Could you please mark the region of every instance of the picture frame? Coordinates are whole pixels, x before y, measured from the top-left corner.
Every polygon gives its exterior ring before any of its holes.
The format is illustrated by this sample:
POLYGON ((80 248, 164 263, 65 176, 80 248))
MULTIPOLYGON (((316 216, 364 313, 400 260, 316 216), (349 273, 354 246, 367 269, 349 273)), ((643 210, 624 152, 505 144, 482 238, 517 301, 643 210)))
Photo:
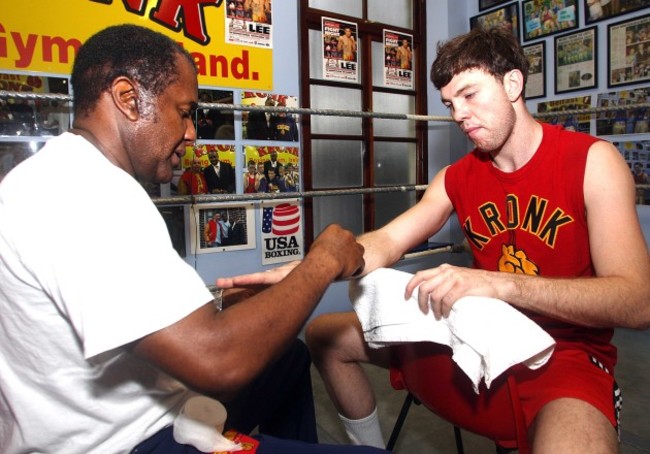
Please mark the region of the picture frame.
POLYGON ((157 207, 168 229, 172 245, 181 257, 185 258, 187 254, 185 230, 185 207, 182 205, 164 205, 157 207))
MULTIPOLYGON (((650 141, 646 140, 635 140, 633 141, 613 141, 612 144, 617 148, 629 167, 636 184, 645 184, 648 180, 650 173, 650 141)), ((650 189, 636 188, 635 193, 635 200, 636 204, 645 205, 650 205, 650 189)))
POLYGON ((538 117, 545 123, 562 125, 565 129, 584 133, 591 134, 591 128, 592 118, 590 113, 583 114, 567 113, 567 111, 586 110, 592 108, 592 95, 587 95, 556 100, 552 100, 538 103, 537 106, 538 117))
MULTIPOLYGON (((259 110, 251 111, 243 111, 241 115, 242 125, 242 133, 243 139, 259 142, 260 141, 274 141, 297 142, 300 134, 299 119, 298 115, 291 113, 281 115, 273 111, 267 117, 267 113, 259 110), (282 121, 277 121, 280 115, 288 119, 282 121), (279 134, 283 130, 290 131, 287 135, 279 134), (277 122, 285 127, 277 128, 277 122)), ((270 107, 282 107, 295 108, 299 107, 298 97, 290 95, 251 91, 242 91, 240 101, 241 105, 245 106, 270 107)))
POLYGON ((511 3, 485 13, 470 17, 470 29, 481 27, 487 30, 495 28, 502 28, 511 32, 519 40, 519 10, 517 1, 511 3))
POLYGON ((594 88, 598 87, 597 56, 597 27, 593 26, 582 30, 555 37, 554 43, 555 53, 555 94, 594 88))
POLYGON ((228 252, 256 248, 256 236, 255 213, 253 203, 232 203, 199 204, 192 207, 192 213, 190 217, 191 227, 191 254, 197 254, 228 252), (212 222, 225 221, 226 217, 230 224, 227 241, 220 235, 213 236, 209 234, 209 230, 218 228, 210 223, 212 222), (218 240, 210 243, 210 237, 218 240))
POLYGON ((647 104, 650 100, 650 86, 644 86, 627 89, 601 93, 598 94, 597 103, 597 107, 602 108, 608 108, 597 114, 596 119, 596 135, 601 136, 635 134, 647 134, 650 130, 650 116, 647 108, 640 107, 636 108, 629 107, 640 104, 647 104), (620 109, 611 110, 615 107, 619 107, 620 109))
POLYGON ((608 35, 607 41, 608 45, 608 66, 607 70, 608 78, 608 87, 610 88, 634 84, 650 80, 650 41, 645 37, 650 37, 650 14, 609 24, 607 29, 608 35))
POLYGON ((523 41, 525 42, 559 33, 577 29, 579 25, 579 11, 578 0, 523 0, 522 5, 522 31, 523 41))
POLYGON ((603 6, 599 0, 583 0, 584 16, 586 25, 624 15, 648 7, 648 3, 647 0, 628 0, 625 2, 624 9, 621 8, 621 2, 611 1, 603 6))
POLYGON ((489 9, 507 2, 511 0, 479 0, 479 11, 483 11, 489 9))
POLYGON ((522 46, 523 51, 527 58, 529 63, 529 68, 525 92, 525 99, 527 100, 546 97, 546 44, 544 40, 540 42, 525 46, 522 46))
MULTIPOLYGON (((193 122, 197 131, 197 141, 204 143, 219 140, 235 140, 234 115, 234 111, 230 110, 221 110, 206 108, 200 106, 195 110, 194 115, 193 122)), ((233 91, 208 89, 203 88, 198 90, 199 98, 199 103, 233 104, 233 91)))
POLYGON ((244 145, 242 149, 243 160, 246 164, 242 174, 243 193, 253 193, 276 192, 287 193, 300 191, 300 151, 298 147, 255 145, 244 145), (279 180, 272 185, 267 185, 268 182, 256 181, 256 177, 261 176, 267 176, 267 169, 276 168, 279 180), (275 156, 279 164, 277 168, 271 164, 275 156))

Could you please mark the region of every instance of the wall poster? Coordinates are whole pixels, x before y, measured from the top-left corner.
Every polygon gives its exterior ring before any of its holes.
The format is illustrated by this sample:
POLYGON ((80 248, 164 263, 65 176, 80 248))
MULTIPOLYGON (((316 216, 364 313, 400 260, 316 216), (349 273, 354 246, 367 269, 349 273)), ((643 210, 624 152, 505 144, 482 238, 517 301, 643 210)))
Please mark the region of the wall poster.
POLYGON ((543 41, 527 46, 523 46, 522 48, 528 60, 529 68, 525 92, 525 97, 527 100, 546 96, 546 58, 545 41, 543 41))
POLYGON ((385 55, 384 62, 384 85, 394 87, 409 89, 414 89, 413 70, 413 35, 405 34, 389 30, 384 30, 383 35, 385 55))
POLYGON ((523 17, 522 21, 524 26, 523 37, 524 41, 545 37, 553 34, 578 28, 578 0, 524 0, 522 3, 522 13, 523 17))
POLYGON ((162 33, 180 43, 193 57, 197 67, 199 87, 226 87, 269 91, 273 89, 273 66, 271 0, 157 1, 68 0, 64 3, 47 0, 30 0, 27 7, 25 2, 9 1, 2 2, 2 22, 0 26, 0 71, 24 71, 63 76, 69 76, 77 49, 94 33, 114 24, 136 24, 162 33))
POLYGON ((243 150, 246 167, 242 177, 244 193, 267 193, 300 192, 300 170, 299 147, 245 145, 243 150))
MULTIPOLYGON (((650 141, 646 140, 634 141, 612 142, 619 151, 627 163, 634 179, 635 184, 650 184, 650 141)), ((635 197, 637 204, 650 204, 650 189, 636 188, 635 197)))
POLYGON ((266 265, 286 262, 303 259, 304 242, 302 230, 301 207, 299 199, 286 199, 282 201, 261 201, 262 218, 261 227, 262 249, 262 264, 266 265))
POLYGON ((322 45, 323 57, 323 78, 331 80, 337 80, 347 82, 358 82, 358 29, 357 24, 340 20, 322 17, 322 35, 323 41, 322 45))
POLYGON ((510 32, 516 37, 519 38, 519 11, 518 2, 514 2, 496 9, 470 18, 470 28, 473 29, 479 27, 486 29, 500 28, 510 32))
POLYGON ((170 189, 170 195, 190 195, 236 193, 236 180, 235 174, 236 162, 235 145, 227 144, 196 144, 192 146, 186 146, 185 153, 181 159, 178 167, 174 169, 170 189), (218 163, 219 170, 218 176, 212 167, 218 163))
POLYGON ((596 49, 597 37, 597 30, 595 26, 581 31, 563 35, 555 38, 555 93, 561 93, 597 87, 597 53, 596 49))
POLYGON ((644 87, 631 90, 623 90, 615 92, 602 93, 598 95, 597 107, 604 107, 608 108, 621 107, 621 110, 609 110, 598 113, 596 120, 596 135, 600 136, 605 135, 640 134, 644 134, 650 132, 649 121, 649 109, 644 107, 634 108, 630 108, 626 106, 638 104, 646 104, 650 102, 650 87, 644 87))
POLYGON ((650 15, 624 21, 608 25, 608 87, 621 86, 650 80, 650 15))
POLYGON ((271 0, 230 0, 227 4, 227 11, 225 18, 226 42, 233 44, 239 44, 264 48, 272 48, 272 13, 271 0))
POLYGON ((252 203, 232 203, 199 204, 192 206, 193 214, 190 218, 191 226, 191 253, 196 254, 224 252, 256 248, 255 229, 255 215, 252 203))
MULTIPOLYGON (((262 141, 272 140, 276 141, 299 142, 299 127, 298 129, 299 118, 297 114, 282 112, 274 112, 258 110, 242 111, 242 119, 243 139, 262 141)), ((275 94, 250 91, 243 91, 241 95, 241 104, 245 106, 258 106, 296 108, 298 107, 298 97, 281 94, 275 94)))
POLYGON ((606 20, 614 17, 622 15, 648 7, 648 0, 625 0, 621 1, 599 0, 583 0, 585 12, 585 23, 589 24, 594 22, 606 20))
POLYGON ((591 109, 591 96, 582 96, 580 97, 570 98, 554 101, 542 102, 537 105, 537 109, 538 113, 550 114, 540 119, 546 123, 563 125, 568 130, 582 132, 587 134, 591 134, 591 114, 589 113, 574 115, 576 114, 563 114, 564 111, 570 110, 591 109))

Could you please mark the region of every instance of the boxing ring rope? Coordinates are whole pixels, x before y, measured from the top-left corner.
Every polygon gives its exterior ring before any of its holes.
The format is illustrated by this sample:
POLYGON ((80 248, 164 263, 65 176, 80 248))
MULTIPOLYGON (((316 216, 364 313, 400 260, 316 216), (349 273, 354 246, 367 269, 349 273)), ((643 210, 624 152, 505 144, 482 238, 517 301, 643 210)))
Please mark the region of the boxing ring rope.
MULTIPOLYGON (((390 186, 370 188, 362 188, 342 190, 327 190, 285 193, 226 194, 161 197, 152 198, 157 205, 190 204, 196 204, 235 201, 254 201, 270 199, 298 198, 328 196, 394 192, 416 191, 425 190, 428 185, 410 185, 406 186, 390 186)), ((385 112, 340 110, 336 109, 320 109, 280 106, 258 106, 200 102, 197 107, 226 111, 259 111, 275 113, 289 113, 303 115, 332 116, 420 121, 454 122, 450 116, 421 115, 413 114, 400 114, 385 112)), ((532 114, 535 118, 543 118, 561 115, 570 115, 593 114, 649 108, 650 103, 637 103, 623 106, 607 106, 565 110, 532 114)), ((73 102, 73 96, 65 94, 20 92, 0 90, 0 99, 7 98, 13 98, 31 100, 43 99, 52 101, 73 102)), ((646 184, 636 184, 637 189, 649 189, 650 185, 646 184)))
POLYGON ((260 193, 240 194, 202 194, 181 196, 161 197, 157 197, 153 198, 154 202, 159 205, 197 204, 221 202, 242 201, 252 201, 271 200, 300 198, 365 194, 376 193, 388 193, 426 190, 428 185, 400 185, 398 186, 388 186, 369 188, 360 188, 329 190, 308 191, 302 192, 260 193))
MULTIPOLYGON (((213 203, 218 202, 275 200, 315 197, 337 196, 418 191, 425 191, 428 185, 400 185, 365 188, 276 193, 197 195, 162 197, 152 197, 153 202, 158 206, 213 203)), ((290 107, 241 105, 200 102, 197 107, 229 111, 259 111, 275 113, 287 113, 303 115, 332 116, 420 121, 454 122, 450 116, 421 115, 411 114, 400 114, 384 112, 339 110, 335 109, 321 109, 290 107)), ((532 114, 537 118, 543 118, 561 115, 571 115, 594 114, 645 108, 650 108, 650 103, 639 103, 622 106, 597 107, 578 109, 570 109, 554 112, 532 114)), ((13 98, 31 100, 41 99, 64 102, 72 102, 73 96, 64 94, 17 92, 0 90, 0 99, 7 98, 13 98)), ((444 252, 458 253, 467 251, 467 245, 462 244, 449 244, 434 248, 405 254, 402 258, 416 258, 444 252)), ((650 189, 650 184, 636 184, 637 189, 650 189)))
MULTIPOLYGON (((225 111, 259 111, 275 113, 292 113, 302 115, 333 116, 403 120, 453 122, 453 119, 449 116, 424 115, 412 114, 401 114, 385 112, 340 110, 336 109, 319 109, 294 107, 242 105, 200 102, 197 107, 225 111)), ((606 106, 538 113, 531 113, 535 118, 543 118, 564 115, 592 114, 650 108, 650 103, 636 103, 623 106, 606 106)), ((12 98, 32 100, 41 99, 69 102, 73 101, 73 96, 64 94, 46 93, 16 92, 0 90, 0 98, 12 98)))

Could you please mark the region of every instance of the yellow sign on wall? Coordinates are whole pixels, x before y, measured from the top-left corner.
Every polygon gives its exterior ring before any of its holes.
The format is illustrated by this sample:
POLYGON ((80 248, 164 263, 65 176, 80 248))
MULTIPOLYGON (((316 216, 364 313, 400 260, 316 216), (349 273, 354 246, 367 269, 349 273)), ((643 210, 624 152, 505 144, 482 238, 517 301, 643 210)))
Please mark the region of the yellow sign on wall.
POLYGON ((48 0, 3 0, 2 13, 0 17, 0 71, 31 72, 53 75, 70 75, 76 52, 83 42, 96 32, 111 25, 129 23, 143 26, 162 33, 182 44, 193 56, 199 72, 199 84, 207 86, 272 90, 273 67, 270 35, 272 25, 252 22, 245 16, 238 17, 228 15, 226 2, 222 0, 68 0, 64 2, 48 0), (248 41, 252 45, 246 45, 246 40, 233 41, 233 29, 240 30, 238 36, 261 36, 261 38, 248 41))

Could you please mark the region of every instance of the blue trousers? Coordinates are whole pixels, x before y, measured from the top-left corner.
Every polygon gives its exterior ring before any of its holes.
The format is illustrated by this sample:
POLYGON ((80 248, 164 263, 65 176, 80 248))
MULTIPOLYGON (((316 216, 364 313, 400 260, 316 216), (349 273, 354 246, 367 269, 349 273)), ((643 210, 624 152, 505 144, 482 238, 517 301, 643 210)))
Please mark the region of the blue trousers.
POLYGON ((305 344, 297 338, 279 359, 270 365, 250 384, 240 391, 235 399, 229 402, 222 402, 227 410, 228 416, 224 429, 232 429, 248 435, 258 426, 258 433, 285 439, 298 440, 311 443, 317 443, 316 421, 310 369, 311 357, 305 344))

